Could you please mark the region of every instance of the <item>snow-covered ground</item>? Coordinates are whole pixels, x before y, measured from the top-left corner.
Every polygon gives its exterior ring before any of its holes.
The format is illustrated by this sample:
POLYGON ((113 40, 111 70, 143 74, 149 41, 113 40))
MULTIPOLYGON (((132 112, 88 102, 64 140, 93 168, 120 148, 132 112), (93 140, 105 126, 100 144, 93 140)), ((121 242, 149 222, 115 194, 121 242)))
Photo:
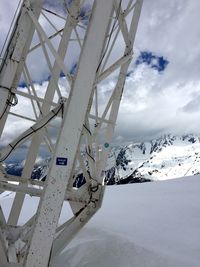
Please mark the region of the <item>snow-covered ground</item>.
MULTIPOLYGON (((161 181, 150 183, 108 186, 106 190, 102 208, 84 228, 80 232, 59 257, 55 258, 51 267, 140 267, 200 267, 200 176, 198 176, 187 177, 171 180, 161 181)), ((27 197, 28 202, 24 208, 24 213, 21 220, 26 220, 36 207, 38 202, 36 198, 27 197)), ((7 218, 9 208, 11 205, 13 194, 7 196, 4 192, 0 200, 7 218)), ((66 212, 62 212, 62 217, 66 216, 66 212)))
POLYGON ((53 267, 108 267, 178 267, 200 267, 200 176, 184 178, 153 183, 113 186, 107 188, 102 208, 96 215, 70 244, 62 255, 54 261, 53 267))

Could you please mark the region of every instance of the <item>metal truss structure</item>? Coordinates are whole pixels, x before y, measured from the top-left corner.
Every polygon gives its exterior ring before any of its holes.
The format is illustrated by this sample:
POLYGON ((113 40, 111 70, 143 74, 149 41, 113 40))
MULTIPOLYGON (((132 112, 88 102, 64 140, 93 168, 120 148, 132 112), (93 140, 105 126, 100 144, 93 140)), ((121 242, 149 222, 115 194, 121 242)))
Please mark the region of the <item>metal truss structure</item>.
POLYGON ((96 212, 101 206, 105 188, 104 184, 105 168, 129 65, 133 56, 133 46, 143 0, 113 0, 89 1, 86 9, 84 0, 63 1, 64 11, 56 7, 56 2, 48 7, 43 0, 24 0, 19 7, 18 13, 3 55, 0 70, 0 132, 3 139, 6 135, 6 131, 15 117, 19 123, 19 135, 8 143, 4 145, 0 152, 1 169, 0 174, 0 193, 7 191, 14 192, 15 196, 8 217, 0 206, 0 266, 5 267, 9 266, 42 267, 50 266, 55 256, 62 252, 68 243, 96 212), (4 162, 22 146, 26 147, 22 176, 16 176, 7 174, 4 168, 4 162), (32 173, 41 148, 47 149, 51 155, 50 167, 45 181, 31 179, 32 173), (43 86, 38 86, 35 80, 32 62, 39 53, 41 55, 36 65, 44 63, 48 71, 48 78, 43 86), (23 207, 26 203, 28 196, 38 199, 38 206, 29 219, 22 224, 20 218, 23 214, 23 207), (60 222, 61 211, 67 202, 71 210, 64 221, 60 222), (30 114, 20 113, 24 101, 29 101, 30 114), (69 63, 73 50, 76 50, 76 63, 70 70, 69 63), (85 178, 79 187, 74 186, 79 175, 85 178), (21 131, 21 125, 27 125, 26 131, 21 131), (108 90, 104 90, 109 83, 108 90))

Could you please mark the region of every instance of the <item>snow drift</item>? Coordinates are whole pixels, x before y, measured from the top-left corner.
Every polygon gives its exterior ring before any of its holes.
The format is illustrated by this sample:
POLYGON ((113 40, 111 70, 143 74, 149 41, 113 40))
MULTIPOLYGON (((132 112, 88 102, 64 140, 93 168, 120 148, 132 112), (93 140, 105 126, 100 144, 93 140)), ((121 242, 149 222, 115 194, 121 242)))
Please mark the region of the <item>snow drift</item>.
POLYGON ((107 266, 120 267, 179 267, 200 267, 200 201, 200 176, 196 176, 166 181, 142 184, 126 185, 108 187, 105 196, 102 208, 98 213, 69 245, 65 250, 62 255, 55 259, 52 266, 83 267, 103 267, 107 266))
MULTIPOLYGON (((148 267, 200 267, 200 201, 200 176, 195 176, 149 183, 108 186, 105 195, 102 208, 59 256, 52 262, 51 267, 148 267)), ((23 213, 22 220, 26 221, 32 212, 29 211, 35 209, 38 203, 36 198, 27 197, 28 201, 23 213)), ((7 216, 12 203, 13 194, 7 195, 5 193, 1 195, 1 201, 2 207, 7 216)), ((67 210, 61 213, 63 217, 69 214, 67 210)))

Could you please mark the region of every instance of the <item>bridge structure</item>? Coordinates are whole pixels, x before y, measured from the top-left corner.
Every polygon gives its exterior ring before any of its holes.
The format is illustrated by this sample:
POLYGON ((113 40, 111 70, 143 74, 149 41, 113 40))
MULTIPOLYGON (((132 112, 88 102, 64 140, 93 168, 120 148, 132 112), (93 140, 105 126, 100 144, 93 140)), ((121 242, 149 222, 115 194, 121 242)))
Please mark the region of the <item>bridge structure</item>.
POLYGON ((7 191, 12 192, 13 200, 8 215, 0 205, 0 266, 5 267, 9 266, 40 267, 50 266, 54 258, 59 255, 71 240, 97 211, 101 207, 105 189, 104 182, 106 164, 110 149, 120 103, 129 66, 133 57, 133 47, 143 0, 100 0, 87 1, 81 0, 63 1, 52 1, 32 0, 22 0, 19 5, 3 51, 0 68, 0 131, 1 139, 0 162, 0 192, 2 196, 7 191), (45 179, 39 180, 32 179, 32 172, 42 149, 48 152, 51 158, 49 170, 45 179), (24 147, 24 164, 21 176, 10 175, 6 172, 5 164, 13 154, 18 152, 24 147), (43 84, 39 87, 35 73, 35 69, 43 64, 46 68, 48 77, 43 84), (32 215, 24 221, 24 208, 31 197, 37 204, 37 208, 28 212, 32 215), (6 135, 13 122, 18 123, 18 131, 11 139, 6 135), (76 60, 71 68, 72 54, 76 55, 76 60), (24 103, 28 103, 29 112, 23 110, 24 103), (82 182, 77 186, 77 180, 82 176, 82 182), (66 205, 68 212, 64 212, 66 205))

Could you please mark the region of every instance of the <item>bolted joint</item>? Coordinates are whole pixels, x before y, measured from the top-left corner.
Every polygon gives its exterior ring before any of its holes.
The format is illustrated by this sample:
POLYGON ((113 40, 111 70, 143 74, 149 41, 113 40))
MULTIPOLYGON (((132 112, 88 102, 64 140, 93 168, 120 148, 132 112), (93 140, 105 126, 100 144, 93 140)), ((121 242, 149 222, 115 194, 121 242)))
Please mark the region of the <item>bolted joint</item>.
POLYGON ((89 187, 91 193, 94 193, 98 191, 100 186, 99 184, 94 184, 96 185, 90 185, 90 189, 89 187))
POLYGON ((90 188, 90 204, 93 209, 95 209, 101 207, 102 202, 105 188, 106 187, 101 184, 97 183, 96 185, 92 185, 90 188))
POLYGON ((59 102, 61 104, 63 104, 68 100, 64 97, 60 97, 59 102))

